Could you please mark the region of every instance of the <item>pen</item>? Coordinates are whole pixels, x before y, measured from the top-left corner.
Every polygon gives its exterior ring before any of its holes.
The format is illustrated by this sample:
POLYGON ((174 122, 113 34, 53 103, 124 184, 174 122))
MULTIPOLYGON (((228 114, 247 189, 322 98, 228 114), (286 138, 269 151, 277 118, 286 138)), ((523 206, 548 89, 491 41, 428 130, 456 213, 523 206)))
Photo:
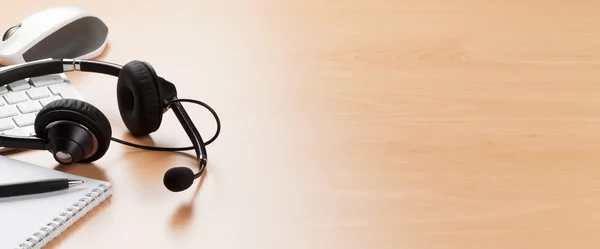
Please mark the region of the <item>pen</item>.
POLYGON ((55 191, 62 190, 84 183, 84 181, 80 180, 75 180, 64 178, 57 179, 49 179, 32 181, 15 183, 7 184, 0 185, 0 198, 35 194, 44 193, 55 191))

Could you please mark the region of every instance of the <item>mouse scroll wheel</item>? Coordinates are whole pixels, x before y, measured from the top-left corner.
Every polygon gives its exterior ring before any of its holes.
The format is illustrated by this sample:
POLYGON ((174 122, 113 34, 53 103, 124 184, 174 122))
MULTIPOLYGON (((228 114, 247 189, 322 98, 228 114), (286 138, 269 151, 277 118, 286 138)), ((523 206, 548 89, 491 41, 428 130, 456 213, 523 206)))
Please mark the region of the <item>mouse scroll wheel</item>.
POLYGON ((2 41, 5 41, 11 37, 21 26, 22 25, 18 25, 14 26, 10 28, 5 32, 3 36, 2 41))

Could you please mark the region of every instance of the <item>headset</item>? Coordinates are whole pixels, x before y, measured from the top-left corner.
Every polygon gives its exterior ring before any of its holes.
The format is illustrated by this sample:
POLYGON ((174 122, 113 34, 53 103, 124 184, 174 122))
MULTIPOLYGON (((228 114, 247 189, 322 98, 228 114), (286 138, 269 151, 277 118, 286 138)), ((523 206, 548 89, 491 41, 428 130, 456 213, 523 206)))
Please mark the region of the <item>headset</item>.
POLYGON ((128 146, 142 149, 158 151, 181 151, 194 149, 199 166, 199 170, 196 174, 188 167, 173 167, 164 174, 163 183, 171 192, 178 192, 188 189, 202 174, 207 164, 207 154, 205 146, 213 142, 220 133, 221 126, 219 117, 210 106, 200 101, 191 99, 179 99, 174 84, 159 76, 148 62, 134 60, 122 66, 110 62, 79 59, 47 59, 14 65, 0 72, 0 87, 22 79, 74 71, 89 72, 110 75, 118 77, 116 91, 119 111, 123 122, 133 136, 145 136, 159 129, 164 114, 171 108, 194 146, 171 148, 148 146, 131 143, 112 137, 111 125, 106 117, 98 108, 87 102, 77 99, 61 99, 52 101, 41 109, 36 116, 34 124, 35 135, 29 136, 0 135, 0 147, 19 149, 46 150, 51 152, 55 160, 61 164, 88 163, 98 160, 107 152, 111 140, 128 146), (195 103, 208 109, 216 120, 217 128, 214 136, 205 143, 191 119, 183 107, 182 102, 195 103))

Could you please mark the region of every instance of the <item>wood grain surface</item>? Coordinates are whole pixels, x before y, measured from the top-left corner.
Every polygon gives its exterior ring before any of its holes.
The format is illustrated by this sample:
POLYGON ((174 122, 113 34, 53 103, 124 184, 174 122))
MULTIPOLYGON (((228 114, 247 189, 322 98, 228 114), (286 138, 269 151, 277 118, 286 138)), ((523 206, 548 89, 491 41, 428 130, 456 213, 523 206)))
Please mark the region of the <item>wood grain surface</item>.
MULTIPOLYGON (((180 97, 197 98, 216 108, 223 122, 221 137, 208 147, 209 165, 205 176, 184 193, 171 193, 161 184, 164 172, 175 165, 196 168, 192 151, 181 153, 139 151, 113 143, 105 157, 90 165, 59 166, 46 151, 11 153, 11 157, 79 175, 111 181, 115 195, 47 246, 48 249, 162 248, 251 248, 438 249, 597 248, 600 243, 600 33, 600 3, 593 1, 374 0, 288 1, 263 0, 127 1, 24 0, 3 2, 0 26, 7 28, 34 11, 57 5, 75 5, 88 9, 103 19, 110 28, 109 48, 98 58, 121 64, 134 60, 150 61, 160 75, 177 84, 180 97)), ((90 103, 100 108, 110 119, 115 137, 148 144, 182 146, 190 144, 172 112, 166 113, 161 128, 149 137, 132 138, 120 119, 115 94, 116 77, 76 73, 67 75, 90 103)), ((211 136, 216 127, 208 111, 185 103, 205 139, 211 136)))

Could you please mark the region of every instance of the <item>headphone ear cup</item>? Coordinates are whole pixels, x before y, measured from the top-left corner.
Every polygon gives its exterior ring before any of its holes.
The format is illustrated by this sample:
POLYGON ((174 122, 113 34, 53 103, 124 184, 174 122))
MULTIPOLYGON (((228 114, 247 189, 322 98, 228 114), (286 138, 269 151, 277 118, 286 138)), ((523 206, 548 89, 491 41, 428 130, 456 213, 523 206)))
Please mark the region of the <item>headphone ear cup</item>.
POLYGON ((140 61, 132 61, 123 66, 119 75, 117 85, 117 95, 118 105, 121 117, 124 123, 133 136, 139 136, 147 135, 155 131, 159 128, 162 121, 163 111, 158 84, 158 77, 153 68, 147 63, 140 61))
POLYGON ((45 131, 49 124, 56 121, 71 121, 82 125, 92 133, 96 139, 97 145, 96 151, 90 156, 81 160, 80 163, 88 163, 99 159, 106 153, 109 147, 112 135, 111 125, 105 115, 98 109, 94 106, 86 102, 76 99, 60 99, 51 102, 42 108, 38 113, 35 120, 34 127, 36 135, 41 138, 45 138, 45 131))

